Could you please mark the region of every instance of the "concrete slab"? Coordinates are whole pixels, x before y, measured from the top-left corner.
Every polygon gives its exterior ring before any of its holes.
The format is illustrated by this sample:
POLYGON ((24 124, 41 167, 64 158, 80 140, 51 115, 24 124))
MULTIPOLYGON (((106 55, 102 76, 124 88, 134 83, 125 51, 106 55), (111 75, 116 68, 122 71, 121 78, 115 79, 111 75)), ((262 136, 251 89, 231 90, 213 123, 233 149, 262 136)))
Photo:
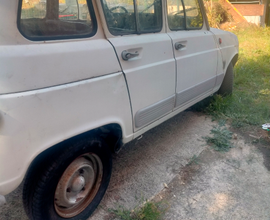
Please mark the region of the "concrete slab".
POLYGON ((0 196, 0 207, 6 203, 5 197, 1 195, 0 196))
POLYGON ((209 148, 203 151, 201 155, 196 160, 198 164, 195 163, 190 166, 185 167, 174 179, 168 186, 168 189, 164 190, 153 199, 156 201, 165 201, 170 204, 170 208, 162 219, 171 220, 185 219, 194 220, 203 219, 212 220, 221 219, 228 220, 251 219, 270 220, 270 173, 265 166, 263 156, 256 147, 245 143, 243 138, 235 142, 236 148, 231 149, 228 153, 215 152, 209 148))
POLYGON ((128 209, 132 209, 139 205, 141 198, 149 199, 153 197, 161 191, 164 187, 164 183, 169 184, 179 172, 190 160, 195 155, 199 155, 206 147, 205 142, 202 137, 208 135, 214 123, 203 115, 191 112, 184 112, 179 115, 146 133, 141 139, 134 141, 126 146, 114 159, 114 166, 110 185, 100 207, 89 220, 109 219, 108 208, 117 208, 117 206, 122 206, 128 209))

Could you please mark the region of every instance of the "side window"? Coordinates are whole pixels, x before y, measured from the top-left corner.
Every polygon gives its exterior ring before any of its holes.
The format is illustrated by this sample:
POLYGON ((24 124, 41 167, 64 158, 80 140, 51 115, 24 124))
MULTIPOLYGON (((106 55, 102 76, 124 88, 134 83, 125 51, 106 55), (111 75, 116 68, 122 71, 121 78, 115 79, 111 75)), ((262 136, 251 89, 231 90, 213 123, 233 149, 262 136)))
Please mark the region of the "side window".
POLYGON ((185 29, 185 19, 184 8, 181 0, 168 0, 167 3, 167 8, 168 20, 169 28, 172 30, 181 30, 185 29))
POLYGON ((186 18, 186 25, 187 29, 199 29, 201 28, 203 24, 203 20, 202 15, 198 1, 199 0, 183 0, 185 6, 186 18))
POLYGON ((167 8, 168 24, 170 29, 173 30, 196 29, 201 29, 203 25, 203 19, 198 0, 167 0, 167 8))
POLYGON ((141 0, 136 0, 137 5, 138 23, 138 30, 142 32, 157 32, 161 30, 162 24, 162 9, 161 2, 157 0, 147 0, 149 1, 141 0))
POLYGON ((109 31, 114 35, 133 34, 148 33, 155 32, 159 32, 162 28, 162 11, 161 0, 147 0, 149 1, 141 0, 102 0, 103 7, 104 13, 109 31))
POLYGON ((109 29, 112 34, 120 34, 118 35, 127 34, 131 34, 136 32, 135 21, 135 17, 133 1, 131 0, 103 0, 103 8, 107 23, 109 29))
POLYGON ((88 0, 21 0, 18 21, 18 27, 22 34, 27 38, 31 40, 47 40, 60 39, 75 38, 86 37, 94 35, 96 31, 96 22, 92 8, 92 5, 88 5, 88 0), (90 14, 89 8, 92 10, 90 14))

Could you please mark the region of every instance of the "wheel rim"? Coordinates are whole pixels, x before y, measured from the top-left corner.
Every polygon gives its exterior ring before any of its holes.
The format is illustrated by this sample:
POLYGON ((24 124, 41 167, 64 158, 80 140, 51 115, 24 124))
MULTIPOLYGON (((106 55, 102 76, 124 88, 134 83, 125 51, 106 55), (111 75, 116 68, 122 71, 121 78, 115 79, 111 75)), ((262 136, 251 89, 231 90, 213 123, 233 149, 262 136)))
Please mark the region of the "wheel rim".
POLYGON ((67 168, 64 172, 60 179, 56 188, 54 199, 54 206, 57 213, 62 217, 66 218, 70 218, 75 216, 82 212, 92 201, 97 193, 100 186, 103 174, 103 168, 102 163, 100 159, 97 155, 91 153, 82 155, 74 160, 67 168))

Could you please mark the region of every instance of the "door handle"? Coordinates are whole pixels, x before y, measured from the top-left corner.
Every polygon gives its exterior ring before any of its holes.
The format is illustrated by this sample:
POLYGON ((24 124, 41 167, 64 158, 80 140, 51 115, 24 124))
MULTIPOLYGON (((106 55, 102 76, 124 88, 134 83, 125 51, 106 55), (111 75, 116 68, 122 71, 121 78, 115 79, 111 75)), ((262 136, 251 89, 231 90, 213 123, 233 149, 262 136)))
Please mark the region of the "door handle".
POLYGON ((175 43, 175 48, 176 50, 180 50, 186 47, 186 46, 178 42, 175 43))
POLYGON ((139 56, 139 53, 136 51, 135 53, 129 52, 126 50, 124 50, 121 55, 123 60, 127 61, 128 60, 135 57, 139 56))

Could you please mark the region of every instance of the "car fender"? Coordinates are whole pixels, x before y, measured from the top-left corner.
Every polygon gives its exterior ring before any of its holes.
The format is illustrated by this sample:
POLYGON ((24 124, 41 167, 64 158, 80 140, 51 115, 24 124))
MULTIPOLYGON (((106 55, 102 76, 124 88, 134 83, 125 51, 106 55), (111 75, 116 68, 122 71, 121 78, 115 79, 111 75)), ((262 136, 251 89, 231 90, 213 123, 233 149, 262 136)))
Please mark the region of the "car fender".
POLYGON ((217 76, 216 84, 214 88, 214 93, 218 90, 222 83, 228 67, 231 62, 232 62, 234 66, 236 62, 237 62, 239 50, 239 44, 238 39, 236 35, 230 32, 214 28, 210 28, 210 30, 213 34, 216 41, 217 46, 220 50, 219 51, 218 57, 217 76))
POLYGON ((21 183, 28 168, 32 161, 43 151, 67 139, 104 125, 113 123, 120 125, 122 132, 123 143, 130 141, 133 138, 132 121, 131 111, 127 88, 124 76, 122 72, 116 73, 81 81, 53 87, 18 93, 8 94, 0 96, 0 171, 0 194, 5 195, 13 190, 21 183))

